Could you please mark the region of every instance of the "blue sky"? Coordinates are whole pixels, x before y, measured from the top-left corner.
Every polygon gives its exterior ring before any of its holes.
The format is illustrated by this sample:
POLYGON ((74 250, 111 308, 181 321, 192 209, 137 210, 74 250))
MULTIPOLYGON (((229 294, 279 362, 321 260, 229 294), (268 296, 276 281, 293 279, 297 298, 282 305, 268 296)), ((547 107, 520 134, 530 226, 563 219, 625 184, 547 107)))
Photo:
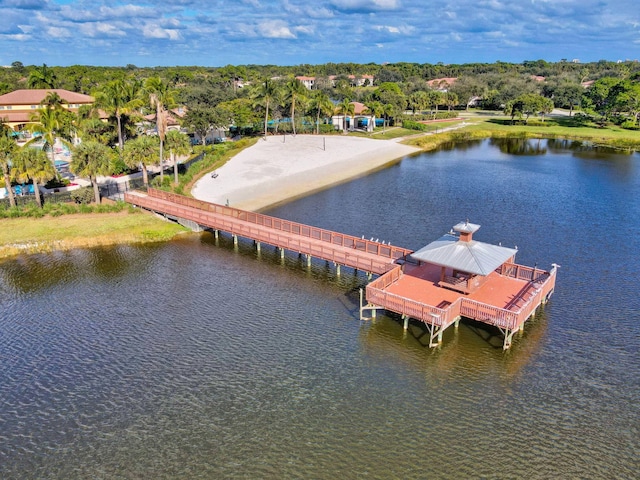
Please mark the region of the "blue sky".
POLYGON ((541 59, 552 61, 579 59, 583 61, 640 59, 640 0, 270 0, 133 0, 129 2, 90 0, 0 0, 0 66, 19 61, 26 65, 47 65, 154 66, 191 65, 214 66, 252 64, 292 65, 349 62, 363 63, 406 62, 429 63, 516 62, 541 59))

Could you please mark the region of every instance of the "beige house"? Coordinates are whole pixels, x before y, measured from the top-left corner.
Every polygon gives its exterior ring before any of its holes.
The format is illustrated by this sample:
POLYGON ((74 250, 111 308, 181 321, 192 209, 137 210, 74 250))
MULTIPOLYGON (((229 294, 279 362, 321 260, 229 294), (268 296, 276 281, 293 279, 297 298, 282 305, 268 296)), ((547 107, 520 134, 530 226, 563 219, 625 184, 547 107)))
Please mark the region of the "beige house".
MULTIPOLYGON (((370 75, 362 75, 358 76, 352 75, 348 75, 347 77, 352 86, 359 87, 365 86, 369 86, 373 85, 374 76, 370 75)), ((296 79, 300 81, 308 89, 313 89, 316 87, 316 83, 317 77, 301 76, 296 76, 296 79)), ((332 86, 335 87, 338 76, 334 75, 326 77, 322 77, 328 79, 332 86)))
POLYGON ((21 89, 0 96, 0 119, 7 125, 16 131, 22 130, 26 123, 30 122, 31 117, 38 109, 43 108, 41 104, 45 99, 49 93, 57 93, 62 100, 63 107, 76 113, 80 107, 84 105, 92 105, 95 101, 92 96, 77 93, 62 89, 21 89))
MULTIPOLYGON (((369 132, 373 132, 374 130, 376 116, 368 112, 368 107, 360 102, 350 102, 354 107, 354 116, 347 116, 347 130, 350 131, 359 130, 369 132)), ((344 129, 344 115, 332 115, 332 123, 335 129, 338 130, 344 129)))

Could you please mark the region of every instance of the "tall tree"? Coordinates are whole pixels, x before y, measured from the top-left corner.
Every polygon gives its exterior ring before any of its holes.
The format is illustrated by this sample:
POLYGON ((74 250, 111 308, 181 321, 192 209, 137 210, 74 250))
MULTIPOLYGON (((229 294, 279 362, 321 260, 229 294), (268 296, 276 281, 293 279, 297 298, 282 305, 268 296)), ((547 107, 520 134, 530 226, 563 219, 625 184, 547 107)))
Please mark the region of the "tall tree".
POLYGON ((331 115, 333 112, 334 106, 329 97, 326 93, 321 90, 316 90, 312 96, 311 101, 310 108, 316 112, 316 134, 319 134, 320 116, 323 115, 331 115))
MULTIPOLYGON (((345 98, 337 107, 337 112, 341 115, 343 115, 343 133, 347 133, 347 119, 348 115, 354 115, 355 105, 351 102, 349 98, 345 98)), ((354 122, 352 120, 352 129, 354 122)))
POLYGON ((12 157, 18 149, 17 145, 13 138, 11 137, 8 129, 4 129, 0 134, 0 168, 1 166, 6 191, 9 198, 10 206, 15 207, 16 203, 13 191, 11 185, 11 174, 10 169, 12 164, 11 161, 12 157))
POLYGON ((45 63, 41 67, 37 67, 29 73, 27 84, 30 89, 53 89, 58 88, 58 80, 54 72, 45 63))
POLYGON ((106 146, 96 141, 89 140, 81 143, 74 148, 71 162, 69 167, 72 172, 79 176, 89 178, 94 192, 95 201, 98 205, 101 201, 97 180, 97 176, 102 175, 107 175, 110 173, 111 157, 111 150, 106 146))
POLYGON ((286 83, 285 87, 285 91, 286 99, 290 105, 290 113, 293 132, 293 135, 296 135, 295 121, 295 117, 296 103, 303 99, 307 93, 307 88, 298 79, 294 78, 286 83))
MULTIPOLYGON (((46 151, 47 147, 50 149, 50 158, 52 166, 55 165, 55 153, 54 148, 57 137, 66 145, 71 146, 70 140, 71 136, 69 129, 72 123, 70 119, 74 114, 63 108, 59 107, 44 106, 46 107, 39 109, 32 115, 30 121, 26 126, 28 130, 42 134, 43 144, 43 151, 46 151)), ((38 140, 38 136, 27 142, 26 146, 38 140)))
POLYGON ((156 128, 159 139, 160 137, 159 161, 161 172, 161 177, 163 174, 163 149, 165 137, 167 130, 168 110, 176 105, 176 100, 177 92, 170 88, 169 84, 158 77, 150 77, 145 83, 145 90, 148 96, 150 105, 156 110, 156 128))
MULTIPOLYGON (((384 114, 385 110, 384 106, 381 102, 377 101, 373 101, 368 103, 367 109, 368 113, 372 114, 374 117, 373 122, 374 120, 374 128, 375 126, 375 118, 382 118, 384 114)), ((383 133, 385 130, 385 125, 383 119, 383 133)))
POLYGON ((170 153, 170 156, 173 164, 174 176, 174 183, 178 184, 178 164, 177 162, 178 156, 183 156, 189 154, 191 151, 191 144, 188 136, 178 131, 173 130, 168 132, 167 131, 166 142, 166 146, 170 153))
POLYGON ((147 166, 155 164, 158 157, 159 146, 158 137, 154 137, 143 135, 134 139, 125 142, 124 153, 124 162, 131 168, 141 167, 143 174, 143 183, 148 186, 148 175, 147 166))
POLYGON ((141 82, 137 80, 133 80, 127 81, 123 79, 117 79, 106 84, 96 94, 96 104, 108 114, 115 116, 117 124, 118 144, 121 152, 124 147, 124 135, 122 123, 122 116, 130 113, 142 105, 142 100, 141 96, 142 88, 141 82))
POLYGON ((258 88, 253 91, 252 96, 253 99, 259 102, 263 105, 265 110, 264 125, 264 138, 266 141, 269 115, 269 110, 272 104, 278 96, 278 86, 273 80, 265 79, 258 88))
POLYGON ((417 110, 422 112, 429 104, 429 94, 425 91, 416 91, 411 94, 408 98, 408 104, 412 111, 414 116, 417 110))
POLYGON ((41 197, 39 187, 40 184, 44 185, 49 180, 55 177, 56 173, 53 165, 47 158, 46 154, 42 150, 31 148, 27 146, 19 149, 12 158, 11 176, 19 182, 25 182, 32 181, 37 204, 42 207, 41 197))
POLYGON ((447 91, 444 95, 444 101, 447 107, 449 112, 458 105, 459 101, 458 96, 455 92, 447 91))

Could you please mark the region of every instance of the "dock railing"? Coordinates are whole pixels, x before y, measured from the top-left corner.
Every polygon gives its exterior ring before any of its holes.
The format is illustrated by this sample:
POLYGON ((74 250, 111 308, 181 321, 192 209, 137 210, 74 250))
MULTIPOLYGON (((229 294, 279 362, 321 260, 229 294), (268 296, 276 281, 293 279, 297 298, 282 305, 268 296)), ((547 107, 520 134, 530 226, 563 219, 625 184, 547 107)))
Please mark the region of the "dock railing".
POLYGON ((451 323, 457 316, 462 316, 494 325, 504 329, 514 330, 520 326, 535 310, 540 303, 545 303, 554 288, 557 270, 555 265, 549 272, 542 270, 513 264, 509 270, 513 275, 527 276, 536 280, 528 280, 534 284, 535 289, 523 305, 517 310, 511 310, 493 306, 464 297, 460 297, 444 309, 410 299, 384 291, 391 285, 398 281, 403 274, 401 267, 397 267, 370 283, 366 288, 366 297, 369 302, 394 312, 428 323, 434 323, 439 326, 451 323), (534 271, 540 273, 532 276, 534 271))
POLYGON ((366 288, 366 299, 371 303, 383 307, 388 310, 428 323, 433 323, 434 325, 441 326, 451 323, 459 314, 459 307, 452 305, 444 309, 394 294, 384 290, 399 280, 403 273, 401 267, 398 266, 368 284, 366 288))
POLYGON ((247 222, 277 230, 311 238, 335 245, 346 247, 395 260, 400 259, 413 252, 412 250, 361 238, 274 217, 262 214, 239 209, 232 207, 208 202, 160 190, 149 188, 147 194, 152 197, 188 207, 194 208, 219 215, 228 216, 247 222))

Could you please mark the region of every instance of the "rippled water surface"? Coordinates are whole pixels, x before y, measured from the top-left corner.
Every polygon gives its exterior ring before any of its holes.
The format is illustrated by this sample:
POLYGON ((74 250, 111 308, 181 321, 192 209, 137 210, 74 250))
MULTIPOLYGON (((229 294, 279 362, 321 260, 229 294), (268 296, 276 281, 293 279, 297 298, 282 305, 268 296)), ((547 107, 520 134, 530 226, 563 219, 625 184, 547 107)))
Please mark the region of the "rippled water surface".
POLYGON ((440 349, 426 349, 418 324, 405 334, 397 319, 380 315, 374 324, 358 321, 358 293, 367 278, 346 268, 338 278, 332 265, 315 261, 311 267, 290 252, 283 261, 266 245, 258 255, 250 242, 242 240, 236 249, 225 235, 217 243, 210 234, 189 235, 167 244, 87 250, 20 257, 0 264, 0 478, 637 478, 640 446, 639 418, 640 390, 639 344, 640 156, 597 152, 558 141, 517 143, 486 142, 406 159, 393 167, 272 210, 274 215, 417 249, 466 218, 483 226, 474 238, 519 248, 518 262, 548 268, 553 261, 561 265, 554 299, 505 353, 496 331, 469 322, 446 332, 440 349))

